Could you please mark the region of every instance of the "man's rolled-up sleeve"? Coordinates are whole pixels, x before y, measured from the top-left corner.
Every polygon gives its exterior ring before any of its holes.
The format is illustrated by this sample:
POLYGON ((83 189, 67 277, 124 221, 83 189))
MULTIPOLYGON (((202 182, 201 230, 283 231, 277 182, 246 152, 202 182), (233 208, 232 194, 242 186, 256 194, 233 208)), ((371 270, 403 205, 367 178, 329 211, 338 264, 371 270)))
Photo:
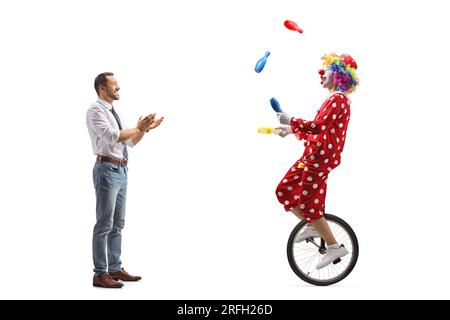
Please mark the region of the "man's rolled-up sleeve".
POLYGON ((120 130, 113 127, 107 117, 100 109, 96 108, 91 108, 93 109, 88 110, 87 117, 88 121, 96 136, 100 137, 103 140, 112 145, 118 142, 120 134, 120 130))

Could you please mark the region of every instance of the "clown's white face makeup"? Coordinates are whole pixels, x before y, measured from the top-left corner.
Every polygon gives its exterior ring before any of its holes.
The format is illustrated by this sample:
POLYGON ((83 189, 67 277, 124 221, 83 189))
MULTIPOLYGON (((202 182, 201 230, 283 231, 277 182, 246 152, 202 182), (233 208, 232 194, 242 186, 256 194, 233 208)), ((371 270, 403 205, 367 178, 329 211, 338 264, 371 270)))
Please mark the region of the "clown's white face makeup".
POLYGON ((321 83, 324 89, 325 88, 331 89, 333 86, 333 72, 329 69, 328 68, 325 72, 325 74, 321 76, 321 83))

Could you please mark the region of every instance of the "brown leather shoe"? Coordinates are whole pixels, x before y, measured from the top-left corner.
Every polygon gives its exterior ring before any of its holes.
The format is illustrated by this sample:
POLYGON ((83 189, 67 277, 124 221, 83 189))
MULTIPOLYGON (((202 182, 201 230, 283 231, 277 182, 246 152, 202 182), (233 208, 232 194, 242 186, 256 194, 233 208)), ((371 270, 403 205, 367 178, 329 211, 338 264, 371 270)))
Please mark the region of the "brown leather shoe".
POLYGON ((114 272, 109 272, 110 277, 115 280, 130 281, 137 281, 141 280, 141 277, 139 276, 133 276, 131 275, 122 268, 120 271, 114 272))
POLYGON ((94 287, 113 288, 122 288, 123 285, 124 284, 115 280, 107 273, 100 276, 94 275, 93 280, 93 285, 94 287))

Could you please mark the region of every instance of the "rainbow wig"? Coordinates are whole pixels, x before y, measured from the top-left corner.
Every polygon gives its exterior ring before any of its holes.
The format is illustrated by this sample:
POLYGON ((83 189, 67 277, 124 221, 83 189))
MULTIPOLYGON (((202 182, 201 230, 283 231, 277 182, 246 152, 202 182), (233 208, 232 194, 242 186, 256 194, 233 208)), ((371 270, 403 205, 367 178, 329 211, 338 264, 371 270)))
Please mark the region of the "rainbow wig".
POLYGON ((331 69, 333 73, 333 83, 337 91, 340 91, 346 93, 351 93, 355 90, 359 83, 359 79, 356 73, 357 65, 353 58, 349 55, 345 54, 338 56, 334 53, 325 55, 326 56, 322 57, 322 61, 324 69, 331 69))

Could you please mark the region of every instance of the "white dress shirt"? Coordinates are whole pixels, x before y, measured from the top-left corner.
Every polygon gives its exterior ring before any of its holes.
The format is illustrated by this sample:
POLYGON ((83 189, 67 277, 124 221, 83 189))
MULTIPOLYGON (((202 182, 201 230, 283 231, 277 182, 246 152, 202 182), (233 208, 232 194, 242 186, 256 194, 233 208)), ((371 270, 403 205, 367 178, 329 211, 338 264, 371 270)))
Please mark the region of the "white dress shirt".
MULTIPOLYGON (((111 111, 112 105, 105 101, 99 98, 96 102, 91 105, 88 110, 86 116, 86 123, 91 140, 92 143, 93 153, 98 156, 105 156, 120 159, 124 158, 124 144, 118 141, 120 131, 119 126, 114 116, 111 111)), ((127 128, 120 113, 116 110, 115 110, 119 117, 123 131, 127 128)), ((130 139, 124 142, 128 147, 133 147, 134 145, 130 139)))

